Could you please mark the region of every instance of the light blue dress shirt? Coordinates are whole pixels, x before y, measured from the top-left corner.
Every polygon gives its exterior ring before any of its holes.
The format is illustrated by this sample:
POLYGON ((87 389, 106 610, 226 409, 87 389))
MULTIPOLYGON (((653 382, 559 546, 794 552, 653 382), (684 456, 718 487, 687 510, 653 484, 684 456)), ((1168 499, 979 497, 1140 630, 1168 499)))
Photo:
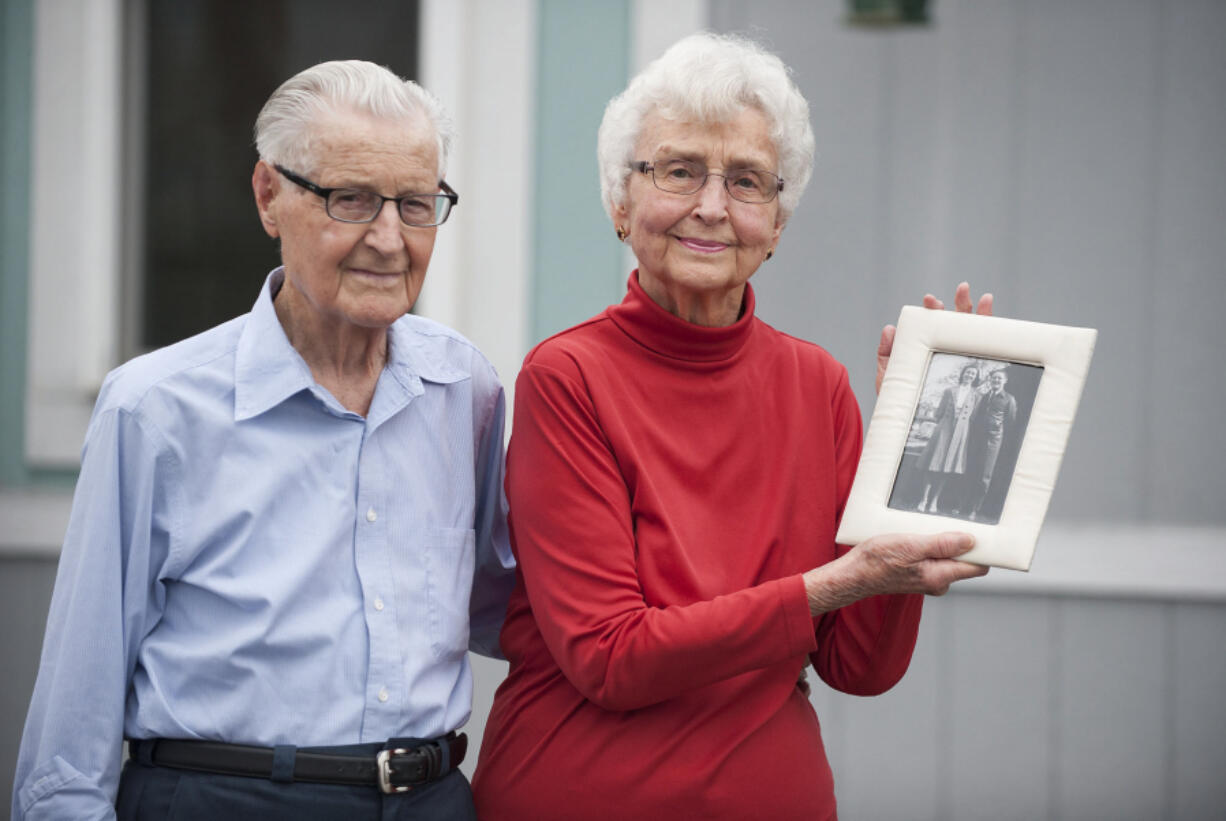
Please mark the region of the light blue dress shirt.
POLYGON ((15 818, 113 818, 123 737, 205 739, 262 745, 331 745, 438 736, 464 725, 471 711, 472 682, 466 649, 493 655, 513 576, 502 491, 505 397, 491 365, 462 336, 430 320, 406 315, 390 327, 388 358, 366 418, 345 409, 314 377, 286 337, 272 305, 284 275, 279 268, 269 276, 251 313, 170 347, 130 361, 108 376, 94 410, 55 586, 39 673, 19 754, 12 811, 15 818))

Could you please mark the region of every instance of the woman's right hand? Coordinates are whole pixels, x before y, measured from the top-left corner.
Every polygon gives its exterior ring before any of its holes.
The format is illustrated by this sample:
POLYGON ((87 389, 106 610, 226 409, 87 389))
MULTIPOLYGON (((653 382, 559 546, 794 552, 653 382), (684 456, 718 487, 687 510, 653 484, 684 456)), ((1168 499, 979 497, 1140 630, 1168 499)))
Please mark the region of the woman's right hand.
POLYGON ((888 534, 869 538, 834 561, 805 573, 803 577, 812 616, 832 611, 864 598, 884 594, 921 593, 942 596, 953 582, 985 575, 989 568, 956 560, 974 547, 974 537, 966 533, 946 532, 933 535, 909 534, 888 534))
MULTIPOLYGON (((984 293, 976 303, 972 302, 969 283, 963 282, 957 286, 955 293, 955 311, 965 313, 971 313, 973 307, 976 314, 989 316, 993 314, 994 296, 990 293, 984 293)), ((882 330, 876 355, 876 378, 875 383, 876 393, 880 394, 881 387, 892 349, 897 327, 893 325, 887 325, 882 330)), ((932 310, 944 310, 944 302, 932 294, 925 294, 922 303, 925 308, 932 310)))

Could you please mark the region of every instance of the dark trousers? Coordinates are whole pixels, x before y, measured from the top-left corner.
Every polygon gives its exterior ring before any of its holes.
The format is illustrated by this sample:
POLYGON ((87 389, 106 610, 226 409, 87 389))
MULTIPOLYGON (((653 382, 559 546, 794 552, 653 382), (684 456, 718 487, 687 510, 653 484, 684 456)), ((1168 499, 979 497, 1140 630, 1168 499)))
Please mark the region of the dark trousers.
POLYGON ((117 802, 118 821, 242 821, 248 819, 299 821, 330 821, 334 819, 365 821, 477 821, 468 779, 457 769, 438 780, 405 793, 386 796, 373 786, 349 786, 299 782, 285 783, 252 777, 220 775, 161 767, 129 759, 123 768, 117 802))

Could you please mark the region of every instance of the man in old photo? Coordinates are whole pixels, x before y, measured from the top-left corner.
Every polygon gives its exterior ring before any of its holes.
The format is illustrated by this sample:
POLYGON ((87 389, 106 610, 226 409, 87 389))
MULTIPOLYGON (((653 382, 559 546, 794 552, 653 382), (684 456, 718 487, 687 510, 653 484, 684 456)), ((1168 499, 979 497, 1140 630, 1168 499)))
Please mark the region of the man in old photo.
POLYGON ((15 819, 121 818, 472 819, 471 793, 458 765, 464 757, 472 688, 467 649, 493 653, 513 574, 502 495, 504 398, 493 368, 469 342, 444 326, 408 314, 421 289, 438 230, 459 198, 443 180, 452 131, 437 101, 418 86, 368 62, 322 63, 289 79, 268 99, 256 123, 255 203, 264 230, 279 242, 283 264, 268 275, 251 312, 185 341, 129 362, 108 376, 93 414, 53 597, 40 669, 22 741, 12 808, 15 819), (131 757, 120 773, 123 740, 131 757))
POLYGON ((1004 389, 1008 379, 1007 369, 1003 367, 992 372, 989 377, 987 391, 976 407, 971 420, 972 435, 977 443, 978 457, 977 462, 981 469, 978 473, 978 482, 971 490, 974 500, 970 515, 972 521, 980 518, 983 504, 990 488, 1005 437, 1012 434, 1012 429, 1017 417, 1017 404, 1015 398, 1004 389))

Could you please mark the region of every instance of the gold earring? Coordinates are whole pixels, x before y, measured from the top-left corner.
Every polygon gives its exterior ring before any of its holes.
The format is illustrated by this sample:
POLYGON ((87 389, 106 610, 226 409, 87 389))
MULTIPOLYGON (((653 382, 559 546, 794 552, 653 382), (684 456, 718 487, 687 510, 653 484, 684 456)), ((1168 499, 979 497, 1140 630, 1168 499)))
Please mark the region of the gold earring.
POLYGON ((770 260, 772 258, 773 254, 773 249, 770 249, 766 254, 764 261, 766 260, 770 260))
POLYGON ((619 241, 624 241, 628 234, 622 227, 618 226, 616 228, 616 234, 619 241))

